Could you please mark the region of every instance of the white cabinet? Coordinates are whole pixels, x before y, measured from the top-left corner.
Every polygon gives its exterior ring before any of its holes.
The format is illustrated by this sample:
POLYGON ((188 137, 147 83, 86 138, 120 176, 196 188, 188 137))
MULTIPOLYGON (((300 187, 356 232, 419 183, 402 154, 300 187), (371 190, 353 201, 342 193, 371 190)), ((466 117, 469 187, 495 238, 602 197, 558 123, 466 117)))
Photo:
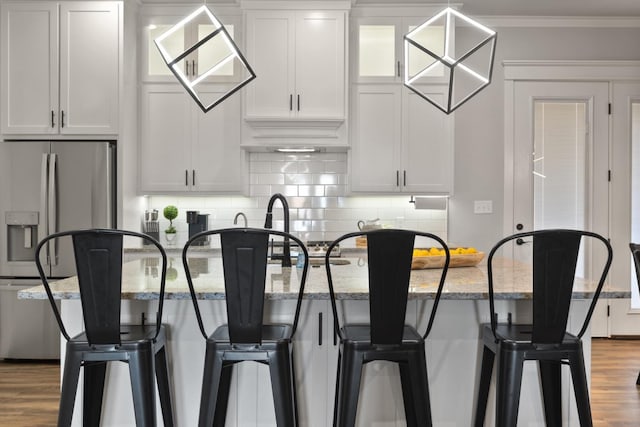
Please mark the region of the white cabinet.
MULTIPOLYGON (((428 194, 451 194, 453 190, 453 152, 452 117, 446 115, 413 92, 397 84, 383 84, 379 85, 353 85, 352 94, 353 104, 352 147, 350 160, 351 186, 353 192, 428 194)), ((422 89, 433 97, 444 97, 444 86, 430 85, 422 89)))
MULTIPOLYGON (((141 139, 139 149, 139 171, 140 191, 144 193, 181 192, 240 193, 244 190, 244 164, 243 153, 240 148, 240 97, 231 95, 224 103, 204 114, 180 84, 147 84, 142 88, 141 139)), ((201 92, 215 97, 229 89, 223 85, 211 85, 201 92)))
POLYGON ((345 55, 345 11, 330 11, 250 10, 246 12, 247 58, 258 78, 246 87, 246 107, 245 114, 247 118, 299 119, 345 119, 345 88, 346 78, 345 55))
MULTIPOLYGON (((361 17, 353 19, 352 44, 353 48, 352 81, 362 83, 386 82, 384 83, 401 82, 404 74, 405 60, 403 45, 403 36, 424 22, 430 17, 429 12, 422 11, 409 17, 361 17)), ((414 36, 421 44, 435 52, 441 52, 444 45, 444 27, 434 25, 422 30, 419 34, 414 36)), ((432 58, 426 54, 412 50, 409 57, 410 75, 414 75, 433 62, 432 58)), ((429 82, 439 83, 445 80, 443 67, 436 67, 426 75, 429 82)))
POLYGON ((120 60, 121 54, 122 15, 120 2, 86 2, 10 2, 2 5, 2 51, 1 55, 2 73, 2 132, 6 134, 118 134, 120 60))
MULTIPOLYGON (((141 72, 142 80, 146 82, 175 82, 176 78, 162 58, 154 41, 186 16, 193 12, 193 8, 173 8, 169 11, 155 6, 142 9, 142 42, 140 46, 142 54, 141 72)), ((228 48, 220 37, 215 37, 193 52, 178 64, 185 76, 191 80, 198 78, 201 74, 208 71, 228 54, 228 48)), ((164 40, 162 45, 175 57, 182 53, 209 34, 214 28, 210 20, 201 17, 193 20, 164 40)), ((217 83, 228 82, 239 82, 242 69, 236 62, 231 61, 210 74, 204 81, 217 83)), ((221 21, 236 44, 241 46, 242 37, 241 24, 241 16, 215 15, 221 21)))

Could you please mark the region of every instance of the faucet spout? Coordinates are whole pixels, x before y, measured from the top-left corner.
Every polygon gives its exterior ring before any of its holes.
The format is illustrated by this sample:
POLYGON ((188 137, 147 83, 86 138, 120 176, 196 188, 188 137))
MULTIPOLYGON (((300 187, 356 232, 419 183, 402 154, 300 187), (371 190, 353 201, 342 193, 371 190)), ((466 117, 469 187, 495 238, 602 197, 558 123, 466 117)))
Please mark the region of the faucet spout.
MULTIPOLYGON (((282 204, 284 216, 284 231, 289 233, 289 225, 290 221, 289 212, 289 206, 285 197, 280 192, 272 195, 268 203, 264 228, 269 229, 273 227, 272 221, 273 215, 273 206, 276 200, 279 200, 282 204)), ((282 266, 284 267, 291 267, 290 244, 289 240, 286 236, 283 243, 282 266)))
POLYGON ((244 221, 244 227, 246 228, 248 224, 247 218, 245 214, 243 212, 239 212, 235 215, 234 219, 233 224, 236 225, 239 217, 242 217, 244 221))

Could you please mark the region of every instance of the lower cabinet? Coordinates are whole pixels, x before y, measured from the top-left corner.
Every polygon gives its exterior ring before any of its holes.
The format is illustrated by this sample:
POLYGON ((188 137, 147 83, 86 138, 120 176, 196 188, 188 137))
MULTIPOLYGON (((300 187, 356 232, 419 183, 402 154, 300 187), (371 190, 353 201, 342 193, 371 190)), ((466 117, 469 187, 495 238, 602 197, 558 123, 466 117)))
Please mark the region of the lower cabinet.
MULTIPOLYGON (((240 96, 232 96, 216 107, 205 114, 179 84, 146 84, 142 88, 141 138, 139 146, 139 189, 141 193, 193 192, 241 194, 245 191, 246 165, 240 145, 240 96)), ((226 86, 212 84, 199 93, 217 97, 226 92, 226 86)))

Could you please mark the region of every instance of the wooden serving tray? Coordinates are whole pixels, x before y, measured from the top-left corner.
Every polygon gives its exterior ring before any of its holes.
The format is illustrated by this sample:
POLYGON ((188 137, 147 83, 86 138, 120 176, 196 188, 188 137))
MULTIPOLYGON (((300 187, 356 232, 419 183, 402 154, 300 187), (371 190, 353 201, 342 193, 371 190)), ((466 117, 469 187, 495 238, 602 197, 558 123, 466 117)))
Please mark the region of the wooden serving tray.
MULTIPOLYGON (((479 252, 471 254, 451 254, 449 266, 450 268, 476 266, 484 257, 484 252, 479 252)), ((412 269, 419 269, 440 268, 444 266, 445 256, 418 256, 412 258, 412 269)))

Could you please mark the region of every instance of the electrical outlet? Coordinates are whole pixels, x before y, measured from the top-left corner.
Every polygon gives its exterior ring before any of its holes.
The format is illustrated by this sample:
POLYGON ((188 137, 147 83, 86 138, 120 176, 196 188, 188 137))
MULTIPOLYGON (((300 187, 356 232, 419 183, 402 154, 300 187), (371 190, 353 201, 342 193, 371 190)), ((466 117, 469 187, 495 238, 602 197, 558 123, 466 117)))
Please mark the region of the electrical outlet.
POLYGON ((478 201, 474 201, 474 213, 477 214, 489 214, 493 213, 493 211, 492 200, 484 200, 478 201))

